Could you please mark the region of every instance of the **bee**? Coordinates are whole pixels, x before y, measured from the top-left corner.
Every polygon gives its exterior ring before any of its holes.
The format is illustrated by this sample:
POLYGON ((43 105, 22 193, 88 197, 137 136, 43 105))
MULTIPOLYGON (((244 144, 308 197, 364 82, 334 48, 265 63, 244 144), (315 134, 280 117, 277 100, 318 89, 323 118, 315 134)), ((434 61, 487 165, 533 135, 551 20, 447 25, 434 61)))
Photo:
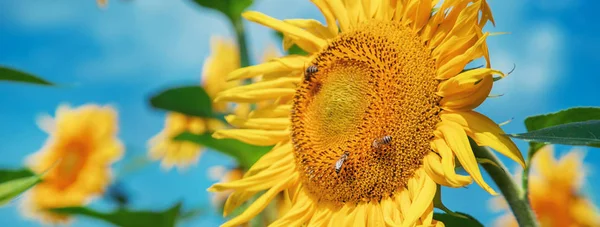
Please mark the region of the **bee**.
POLYGON ((305 80, 310 80, 310 79, 314 73, 318 72, 318 69, 316 65, 310 65, 310 66, 306 68, 305 73, 305 80))
POLYGON ((337 174, 338 172, 338 175, 342 167, 344 162, 345 162, 348 157, 348 152, 344 152, 346 153, 342 154, 340 158, 336 161, 335 166, 335 170, 337 174))
POLYGON ((392 137, 388 135, 385 136, 381 138, 375 139, 372 144, 372 147, 377 149, 384 145, 391 143, 392 139, 392 137))

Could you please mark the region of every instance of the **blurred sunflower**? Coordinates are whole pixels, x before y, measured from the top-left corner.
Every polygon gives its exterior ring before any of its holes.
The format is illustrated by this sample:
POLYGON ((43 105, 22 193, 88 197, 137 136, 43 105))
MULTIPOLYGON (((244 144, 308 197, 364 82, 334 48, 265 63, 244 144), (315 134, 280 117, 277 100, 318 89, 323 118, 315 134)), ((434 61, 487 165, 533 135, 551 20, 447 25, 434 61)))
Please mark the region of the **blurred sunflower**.
POLYGON ((108 0, 97 0, 97 6, 100 8, 106 8, 107 4, 108 4, 108 0))
MULTIPOLYGON (((583 155, 575 149, 571 151, 557 161, 554 157, 553 146, 546 146, 537 152, 532 161, 532 170, 529 180, 529 197, 532 208, 538 219, 542 227, 585 227, 600 226, 600 214, 597 208, 583 195, 580 192, 585 176, 585 171, 582 159, 583 155)), ((510 211, 496 221, 495 226, 504 227, 519 226, 516 220, 510 211)), ((509 208, 506 202, 501 196, 492 200, 494 208, 507 211, 509 208)))
POLYGON ((214 138, 232 138, 255 145, 276 145, 265 155, 238 181, 214 184, 208 191, 235 190, 225 203, 224 216, 256 194, 266 190, 245 212, 222 225, 233 226, 247 222, 262 211, 279 192, 283 192, 293 205, 287 213, 276 221, 272 226, 321 226, 348 225, 365 226, 398 225, 407 226, 444 224, 433 220, 433 200, 437 184, 453 187, 462 187, 474 181, 492 194, 497 194, 483 179, 467 137, 470 137, 479 145, 491 147, 522 165, 524 161, 518 149, 496 124, 487 117, 472 110, 486 99, 493 85, 493 75, 505 76, 502 72, 490 68, 486 39, 490 34, 481 32, 484 25, 493 19, 488 3, 482 0, 468 0, 444 1, 438 10, 432 9, 440 1, 406 1, 312 0, 326 19, 327 27, 313 19, 297 19, 279 20, 257 12, 247 12, 242 15, 247 19, 284 33, 284 49, 296 45, 307 52, 309 56, 289 55, 261 64, 240 69, 228 74, 229 82, 261 76, 262 81, 229 89, 218 94, 215 102, 255 103, 273 100, 270 105, 254 110, 245 123, 237 122, 238 129, 216 130, 214 138), (486 67, 466 70, 465 65, 482 57, 486 60, 486 67), (465 176, 454 173, 455 156, 469 174, 465 176))
MULTIPOLYGON (((173 141, 172 138, 186 131, 198 134, 209 132, 226 127, 219 119, 188 116, 178 113, 172 112, 167 114, 164 129, 158 134, 150 139, 148 143, 150 147, 149 155, 151 159, 156 160, 162 159, 161 165, 167 170, 175 166, 184 169, 192 164, 197 163, 204 148, 196 143, 185 141, 173 141)), ((204 61, 202 76, 202 83, 205 90, 211 98, 221 91, 236 85, 236 82, 228 82, 224 79, 227 74, 240 67, 240 61, 238 49, 234 43, 219 37, 213 37, 211 40, 211 55, 204 61)), ((228 110, 227 103, 213 103, 213 110, 217 112, 225 112, 228 110)))
POLYGON ((49 139, 41 150, 27 158, 27 164, 34 172, 39 174, 49 170, 43 177, 43 181, 28 192, 22 204, 26 216, 38 218, 44 222, 57 223, 68 221, 69 217, 45 212, 45 209, 69 206, 81 206, 86 204, 95 196, 102 195, 111 181, 111 164, 121 158, 123 151, 123 146, 116 136, 118 130, 117 115, 114 109, 108 106, 99 106, 90 104, 73 109, 63 104, 57 109, 55 119, 48 116, 39 119, 38 123, 42 129, 49 134, 49 139))

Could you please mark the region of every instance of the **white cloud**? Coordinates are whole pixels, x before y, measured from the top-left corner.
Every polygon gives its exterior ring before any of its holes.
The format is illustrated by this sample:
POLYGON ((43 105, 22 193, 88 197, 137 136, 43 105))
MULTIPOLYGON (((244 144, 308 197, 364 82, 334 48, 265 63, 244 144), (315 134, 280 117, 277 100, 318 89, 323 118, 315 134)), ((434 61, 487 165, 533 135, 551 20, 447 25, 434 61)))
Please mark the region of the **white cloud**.
POLYGON ((495 84, 494 93, 506 93, 507 95, 501 99, 511 102, 520 99, 533 96, 538 100, 545 95, 537 95, 556 85, 564 71, 566 58, 564 49, 565 43, 565 31, 557 24, 535 18, 530 18, 524 1, 513 0, 499 2, 495 1, 490 2, 497 24, 497 28, 487 27, 488 30, 494 31, 509 32, 510 34, 491 37, 488 40, 493 67, 508 73, 516 64, 515 70, 511 75, 495 84))
POLYGON ((506 42, 500 45, 493 45, 490 51, 492 53, 491 57, 496 67, 505 71, 509 71, 513 66, 513 62, 516 66, 516 70, 508 77, 497 84, 497 88, 506 92, 512 92, 530 94, 535 94, 550 89, 559 81, 564 70, 564 39, 562 29, 555 25, 546 23, 541 23, 535 25, 525 33, 520 33, 511 38, 512 35, 504 36, 514 39, 508 44, 506 42), (523 40, 520 42, 513 42, 518 40, 523 40))

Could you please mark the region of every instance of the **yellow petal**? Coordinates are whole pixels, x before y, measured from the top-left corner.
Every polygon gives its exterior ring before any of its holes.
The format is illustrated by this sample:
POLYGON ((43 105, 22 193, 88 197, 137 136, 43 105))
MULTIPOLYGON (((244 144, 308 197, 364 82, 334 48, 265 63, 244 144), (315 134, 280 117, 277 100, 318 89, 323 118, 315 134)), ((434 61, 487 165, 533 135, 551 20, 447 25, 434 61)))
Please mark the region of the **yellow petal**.
POLYGON ((512 140, 508 137, 503 135, 504 131, 495 123, 485 116, 473 111, 466 112, 442 112, 441 117, 443 122, 454 122, 460 125, 471 138, 480 146, 488 146, 518 163, 523 167, 525 166, 523 156, 512 140))
POLYGON ((225 117, 226 121, 237 128, 252 129, 276 130, 283 130, 289 127, 291 123, 289 118, 253 118, 247 119, 238 117, 234 115, 229 115, 225 117))
POLYGON ((223 209, 223 217, 225 217, 232 213, 233 211, 257 193, 259 192, 257 191, 235 191, 230 194, 225 203, 223 209))
POLYGON ((232 226, 237 226, 241 224, 245 223, 249 221, 267 207, 271 201, 276 196, 293 181, 294 181, 298 178, 297 174, 292 174, 292 175, 283 180, 276 180, 277 184, 272 187, 255 201, 241 214, 221 225, 223 227, 232 226))
POLYGON ((444 97, 457 94, 466 93, 471 93, 477 89, 477 84, 485 77, 491 75, 499 75, 504 78, 504 74, 500 71, 488 68, 479 68, 477 69, 473 69, 463 72, 458 75, 440 83, 438 87, 437 95, 444 97))
POLYGON ((343 207, 336 212, 333 212, 330 220, 328 226, 333 226, 340 225, 340 223, 344 223, 350 211, 349 205, 344 205, 343 207))
POLYGON ((374 18, 376 13, 379 8, 379 3, 380 5, 382 1, 376 1, 366 0, 362 0, 362 4, 364 12, 366 16, 366 18, 374 18))
POLYGON ((326 0, 325 3, 328 7, 328 8, 337 19, 338 22, 342 32, 347 31, 351 28, 352 25, 346 9, 341 0, 326 0))
POLYGON ((331 210, 329 209, 319 208, 321 209, 317 209, 311 218, 307 226, 326 226, 328 220, 329 221, 331 218, 331 210))
POLYGON ((320 10, 326 21, 328 30, 330 34, 337 35, 339 30, 337 24, 336 20, 333 14, 329 9, 325 1, 326 0, 311 0, 318 8, 320 10))
POLYGON ((444 164, 442 160, 446 161, 445 159, 441 159, 439 156, 434 153, 430 153, 425 157, 423 166, 427 174, 438 184, 451 187, 463 187, 472 183, 471 177, 459 175, 454 172, 454 165, 448 165, 448 163, 452 163, 454 160, 449 160, 444 164))
POLYGON ((484 26, 487 22, 488 21, 492 22, 493 26, 495 26, 495 22, 490 8, 488 4, 485 0, 482 0, 481 7, 481 11, 482 13, 481 18, 478 25, 481 27, 485 27, 484 26))
POLYGON ((278 88, 295 88, 296 84, 300 82, 300 78, 281 77, 283 78, 279 78, 272 80, 266 81, 262 81, 250 84, 229 89, 220 93, 217 97, 228 96, 232 96, 237 94, 246 92, 251 91, 258 91, 267 89, 278 88))
POLYGON ((401 222, 401 218, 402 219, 398 210, 396 207, 398 205, 390 198, 386 198, 388 199, 383 199, 381 203, 383 212, 383 216, 385 221, 386 226, 399 226, 401 222))
POLYGON ((294 203, 293 207, 283 217, 279 218, 269 226, 272 227, 280 227, 297 226, 301 226, 309 221, 314 214, 315 210, 313 201, 306 197, 304 199, 300 199, 298 202, 294 203))
POLYGON ((358 0, 343 0, 344 4, 346 7, 348 16, 351 23, 354 26, 361 22, 366 20, 367 19, 365 15, 362 7, 362 3, 358 0))
POLYGON ((441 44, 441 43, 448 35, 451 30, 456 26, 456 22, 459 17, 463 11, 470 1, 471 0, 458 0, 454 1, 444 1, 442 7, 438 13, 442 18, 439 25, 435 30, 430 42, 430 48, 434 48, 441 44), (445 12, 449 9, 449 12, 445 12))
POLYGON ((227 77, 228 81, 244 79, 255 77, 264 74, 276 72, 283 72, 297 70, 302 70, 307 62, 309 62, 310 58, 303 56, 293 55, 289 55, 266 62, 261 64, 255 65, 250 66, 238 69, 230 73, 227 77))
POLYGON ((302 42, 297 42, 301 48, 311 52, 317 51, 323 48, 327 45, 326 41, 310 33, 305 30, 289 24, 256 11, 248 11, 243 13, 242 12, 242 16, 248 20, 258 23, 276 30, 288 35, 291 37, 298 39, 298 41, 304 41, 308 45, 302 45, 302 42))
POLYGON ((476 26, 476 23, 480 6, 480 1, 476 1, 465 9, 461 11, 453 27, 448 34, 444 39, 442 43, 448 40, 449 37, 456 36, 464 36, 465 34, 469 34, 473 27, 476 26))
POLYGON ((409 18, 412 22, 412 26, 415 31, 421 30, 428 20, 431 14, 432 4, 431 0, 412 0, 407 4, 408 10, 404 13, 408 13, 411 15, 405 15, 405 19, 409 18))
POLYGON ((426 209, 425 213, 421 216, 421 221, 424 227, 425 226, 431 226, 431 225, 433 222, 433 214, 434 206, 432 202, 426 209))
POLYGON ((410 193, 406 190, 404 190, 399 194, 401 195, 396 195, 396 203, 399 204, 400 212, 400 213, 402 216, 403 222, 406 218, 406 214, 408 214, 412 201, 411 203, 410 193))
POLYGON ((238 93, 226 93, 220 94, 215 98, 214 102, 221 102, 226 101, 242 103, 252 103, 270 100, 283 97, 292 97, 296 92, 296 88, 268 88, 270 89, 255 90, 251 90, 238 93))
POLYGON ((291 111, 292 107, 292 105, 288 105, 274 104, 275 105, 266 106, 259 109, 257 109, 249 113, 248 117, 253 118, 273 118, 288 117, 291 111))
POLYGON ((438 72, 437 79, 447 79, 456 75, 463 70, 467 63, 471 61, 484 55, 484 53, 482 50, 482 46, 485 42, 485 40, 490 33, 485 33, 476 43, 463 54, 457 56, 443 65, 438 68, 438 72))
POLYGON ((366 210, 366 205, 363 203, 359 203, 355 209, 356 213, 355 225, 357 224, 361 226, 366 226, 367 224, 366 219, 367 215, 366 210))
POLYGON ((452 121, 446 121, 442 120, 442 123, 438 127, 436 134, 439 132, 443 137, 448 145, 450 147, 465 169, 482 188, 490 193, 490 194, 494 195, 498 194, 483 180, 479 167, 468 140, 467 135, 460 125, 452 121))
POLYGON ((367 205, 368 216, 367 219, 367 226, 385 226, 383 215, 382 207, 381 207, 380 203, 372 203, 367 205))
POLYGON ((291 133, 288 130, 276 131, 259 130, 249 129, 228 129, 226 130, 218 130, 213 134, 213 138, 219 139, 228 138, 236 139, 241 141, 247 143, 260 146, 268 146, 273 145, 281 141, 281 140, 288 139, 291 133))
POLYGON ((294 163, 293 160, 292 145, 288 142, 279 147, 275 147, 270 151, 263 155, 244 175, 244 177, 251 176, 258 173, 265 169, 274 165, 279 161, 286 162, 294 163))
POLYGON ((336 33, 331 33, 331 31, 317 20, 313 19, 285 19, 284 22, 288 23, 301 28, 305 29, 320 38, 325 39, 329 39, 333 38, 338 34, 336 33))
POLYGON ((273 186, 277 182, 282 180, 289 176, 289 175, 294 172, 290 170, 290 165, 284 165, 286 164, 271 168, 270 167, 269 171, 263 171, 252 176, 229 182, 219 183, 213 185, 207 190, 210 192, 217 192, 224 191, 230 189, 250 191, 259 191, 264 190, 273 186))
MULTIPOLYGON (((358 206, 353 204, 352 207, 349 207, 348 212, 345 218, 342 226, 352 226, 356 223, 355 220, 357 216, 358 208, 357 210, 358 206)), ((360 224, 356 224, 357 225, 362 225, 360 224)), ((348 206, 350 205, 345 205, 348 206)))
POLYGON ((424 181, 420 188, 420 189, 414 198, 411 205, 409 211, 404 215, 405 219, 402 225, 406 227, 414 225, 415 223, 433 202, 434 197, 436 192, 436 185, 434 181, 430 178, 426 176, 422 176, 424 181))
POLYGON ((440 101, 440 105, 443 109, 447 110, 458 111, 468 111, 473 109, 477 107, 484 102, 487 98, 492 88, 493 84, 493 79, 491 75, 487 75, 480 82, 473 86, 473 89, 466 90, 471 92, 464 92, 444 97, 440 101))
POLYGON ((476 34, 472 33, 464 36, 452 36, 446 41, 442 43, 436 48, 432 52, 432 57, 436 60, 436 64, 438 67, 445 63, 453 57, 463 53, 475 43, 478 39, 476 34))

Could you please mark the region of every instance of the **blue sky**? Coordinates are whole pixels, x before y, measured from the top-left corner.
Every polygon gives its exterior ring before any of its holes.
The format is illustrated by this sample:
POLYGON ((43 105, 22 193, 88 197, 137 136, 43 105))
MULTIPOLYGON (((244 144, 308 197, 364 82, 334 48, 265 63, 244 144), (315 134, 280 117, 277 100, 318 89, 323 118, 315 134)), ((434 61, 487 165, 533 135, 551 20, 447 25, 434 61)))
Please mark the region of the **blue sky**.
MULTIPOLYGON (((224 16, 216 12, 198 7, 190 1, 139 0, 133 1, 111 1, 107 10, 98 10, 94 0, 73 0, 55 1, 32 0, 0 0, 0 64, 22 69, 68 86, 62 88, 42 87, 2 83, 0 91, 0 149, 4 157, 0 160, 0 167, 20 167, 24 157, 38 150, 46 139, 45 134, 35 125, 35 118, 42 113, 53 114, 58 104, 65 103, 79 105, 90 102, 113 105, 119 110, 120 138, 127 144, 128 153, 117 169, 136 156, 145 155, 147 139, 159 132, 163 125, 163 114, 148 108, 145 99, 153 92, 172 85, 199 83, 202 64, 208 53, 210 36, 234 37, 231 29, 224 16)), ((496 27, 487 27, 489 31, 508 32, 512 34, 491 37, 488 42, 493 66, 507 72, 516 64, 515 73, 497 83, 492 93, 504 96, 487 100, 478 110, 499 123, 514 118, 513 122, 503 128, 508 132, 522 132, 524 128, 522 121, 526 116, 554 111, 575 106, 600 106, 600 93, 596 88, 600 81, 594 68, 600 61, 600 47, 597 43, 600 27, 592 22, 600 3, 589 1, 496 0, 490 2, 497 23, 496 27)), ((210 198, 205 189, 214 182, 207 177, 207 169, 214 165, 233 165, 232 159, 213 152, 206 152, 195 167, 186 172, 162 171, 157 162, 121 178, 132 195, 132 207, 141 208, 164 209, 179 200, 184 200, 187 207, 210 205, 210 198)), ((489 211, 487 200, 492 197, 474 184, 467 189, 444 189, 444 202, 452 209, 472 214, 485 224, 490 224, 497 215, 489 211)), ((252 8, 266 13, 276 18, 314 18, 323 21, 319 11, 307 0, 257 0, 252 8)), ((264 48, 275 41, 270 30, 259 25, 247 23, 251 55, 256 62, 264 48)), ((39 226, 37 222, 20 217, 16 204, 0 209, 0 223, 9 226, 39 226)), ((599 149, 581 148, 587 151, 585 160, 589 166, 588 187, 600 189, 600 176, 597 172, 600 156, 599 149)), ((184 226, 215 226, 223 221, 216 212, 212 211, 184 226)), ((92 220, 79 219, 74 226, 107 226, 92 220)), ((570 147, 558 146, 559 153, 567 151, 570 147)), ((93 205, 103 207, 107 204, 100 200, 93 205)), ((525 143, 517 142, 521 149, 526 150, 525 143)), ((516 168, 515 163, 507 162, 509 167, 516 168)))

